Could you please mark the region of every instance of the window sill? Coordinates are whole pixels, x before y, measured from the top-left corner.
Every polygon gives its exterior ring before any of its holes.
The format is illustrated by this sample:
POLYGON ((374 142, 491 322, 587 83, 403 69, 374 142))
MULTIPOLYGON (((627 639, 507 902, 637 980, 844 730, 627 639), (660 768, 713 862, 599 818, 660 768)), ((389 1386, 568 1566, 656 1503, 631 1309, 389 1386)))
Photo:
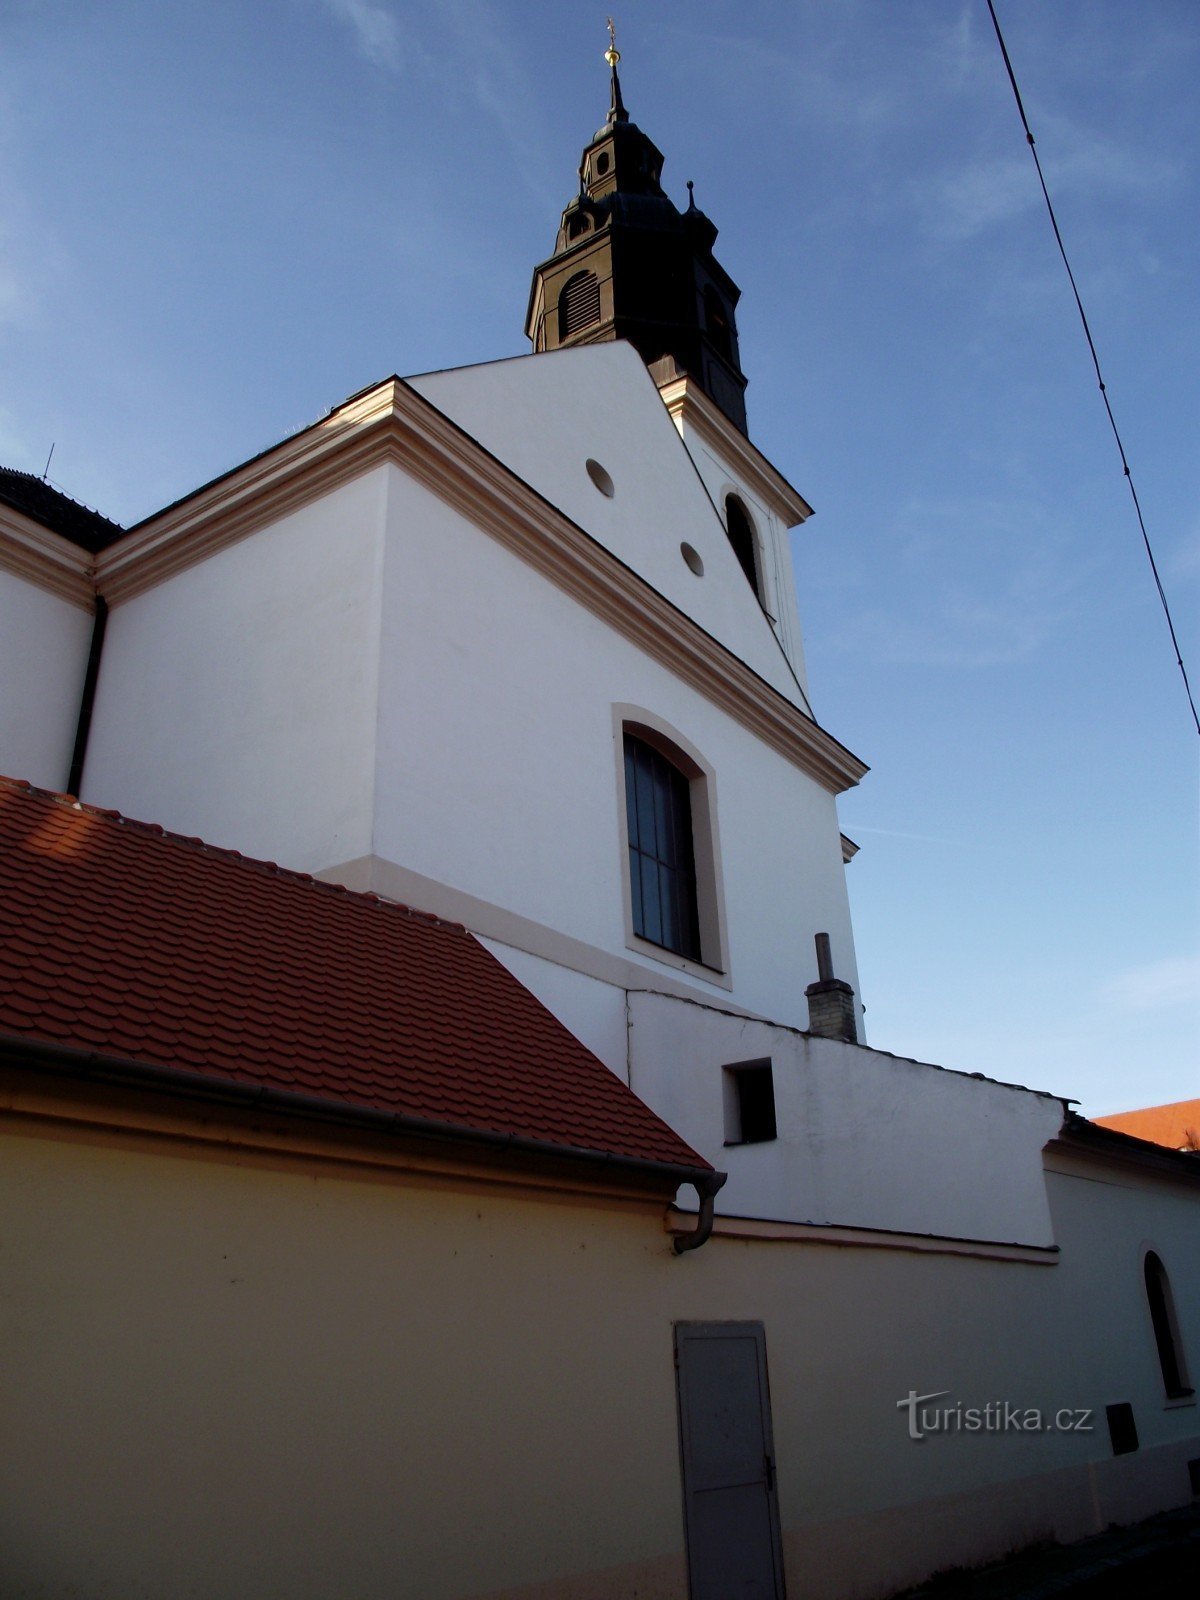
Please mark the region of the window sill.
POLYGON ((1163 1402, 1163 1409, 1181 1409, 1197 1406, 1197 1397, 1194 1390, 1187 1393, 1169 1396, 1163 1402))
POLYGON ((723 989, 732 990, 732 981, 728 972, 681 955, 627 931, 625 943, 627 949, 650 958, 659 963, 723 989))

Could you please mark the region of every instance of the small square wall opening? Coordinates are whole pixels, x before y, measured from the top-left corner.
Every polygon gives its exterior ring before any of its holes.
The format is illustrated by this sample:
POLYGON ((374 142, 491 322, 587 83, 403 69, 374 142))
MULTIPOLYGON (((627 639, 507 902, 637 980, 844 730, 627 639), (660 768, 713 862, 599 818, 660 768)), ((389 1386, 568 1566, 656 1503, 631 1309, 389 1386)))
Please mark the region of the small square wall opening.
POLYGON ((1132 1405, 1129 1401, 1107 1405, 1106 1414, 1113 1454, 1118 1455, 1135 1452, 1140 1447, 1132 1405))
POLYGON ((767 1142, 776 1139, 777 1130, 772 1065, 769 1060, 732 1065, 724 1067, 725 1145, 731 1145, 767 1142))

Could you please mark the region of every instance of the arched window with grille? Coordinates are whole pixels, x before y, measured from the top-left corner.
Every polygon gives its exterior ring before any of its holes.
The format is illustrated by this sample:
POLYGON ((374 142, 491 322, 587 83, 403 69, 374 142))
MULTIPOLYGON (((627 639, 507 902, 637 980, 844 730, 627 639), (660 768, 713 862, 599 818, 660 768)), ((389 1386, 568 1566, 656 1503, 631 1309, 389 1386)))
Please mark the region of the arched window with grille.
POLYGON ((702 752, 652 711, 632 705, 613 706, 619 797, 626 947, 676 966, 691 965, 709 981, 730 988, 729 953, 721 875, 716 773, 702 752))
POLYGON ((752 521, 742 501, 735 494, 728 494, 725 500, 725 517, 727 534, 731 545, 744 573, 761 602, 762 594, 758 574, 756 538, 752 521))
POLYGON ((1188 1375, 1181 1342, 1169 1278, 1161 1258, 1151 1249, 1145 1256, 1143 1266, 1145 1288, 1164 1388, 1169 1399, 1181 1399, 1191 1396, 1194 1392, 1188 1381, 1188 1375))
POLYGON ((560 292, 558 301, 559 337, 560 343, 600 320, 600 296, 598 279, 592 272, 584 270, 567 279, 560 292))

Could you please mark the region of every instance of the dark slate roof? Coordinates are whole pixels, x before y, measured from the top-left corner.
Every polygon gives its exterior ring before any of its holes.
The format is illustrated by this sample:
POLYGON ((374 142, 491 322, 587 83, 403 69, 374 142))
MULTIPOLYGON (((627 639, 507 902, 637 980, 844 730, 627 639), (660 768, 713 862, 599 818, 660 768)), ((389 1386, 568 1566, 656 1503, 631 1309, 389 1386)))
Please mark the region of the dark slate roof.
POLYGON ((0 502, 6 504, 93 554, 98 553, 119 538, 125 530, 118 524, 73 500, 42 479, 15 469, 0 467, 0 502))
POLYGON ((464 928, 371 895, 353 892, 0 777, 0 1043, 20 1060, 20 1041, 144 1066, 147 1075, 186 1072, 191 1083, 251 1086, 316 1105, 361 1109, 395 1118, 395 1130, 512 1141, 565 1155, 710 1172, 711 1168, 464 928))

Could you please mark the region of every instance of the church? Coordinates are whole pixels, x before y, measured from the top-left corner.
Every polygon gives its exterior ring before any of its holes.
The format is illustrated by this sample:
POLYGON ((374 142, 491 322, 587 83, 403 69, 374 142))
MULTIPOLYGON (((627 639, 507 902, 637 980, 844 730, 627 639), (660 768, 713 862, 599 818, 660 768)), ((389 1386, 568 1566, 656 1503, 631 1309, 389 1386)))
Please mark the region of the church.
POLYGON ((2 1593, 17 1598, 421 1596, 425 1600, 885 1599, 941 1570, 1135 1521, 1200 1494, 1200 1433, 1192 1377, 1200 1360, 1200 1168, 1194 1156, 1082 1120, 1062 1095, 894 1056, 866 1039, 836 799, 868 770, 811 712, 789 542, 811 507, 749 438, 735 284, 715 256, 716 226, 663 188, 663 155, 625 108, 612 50, 607 116, 587 146, 550 255, 534 268, 525 324, 531 355, 382 382, 135 526, 123 529, 27 473, 0 472, 0 1039, 4 1204, 2 1593))

